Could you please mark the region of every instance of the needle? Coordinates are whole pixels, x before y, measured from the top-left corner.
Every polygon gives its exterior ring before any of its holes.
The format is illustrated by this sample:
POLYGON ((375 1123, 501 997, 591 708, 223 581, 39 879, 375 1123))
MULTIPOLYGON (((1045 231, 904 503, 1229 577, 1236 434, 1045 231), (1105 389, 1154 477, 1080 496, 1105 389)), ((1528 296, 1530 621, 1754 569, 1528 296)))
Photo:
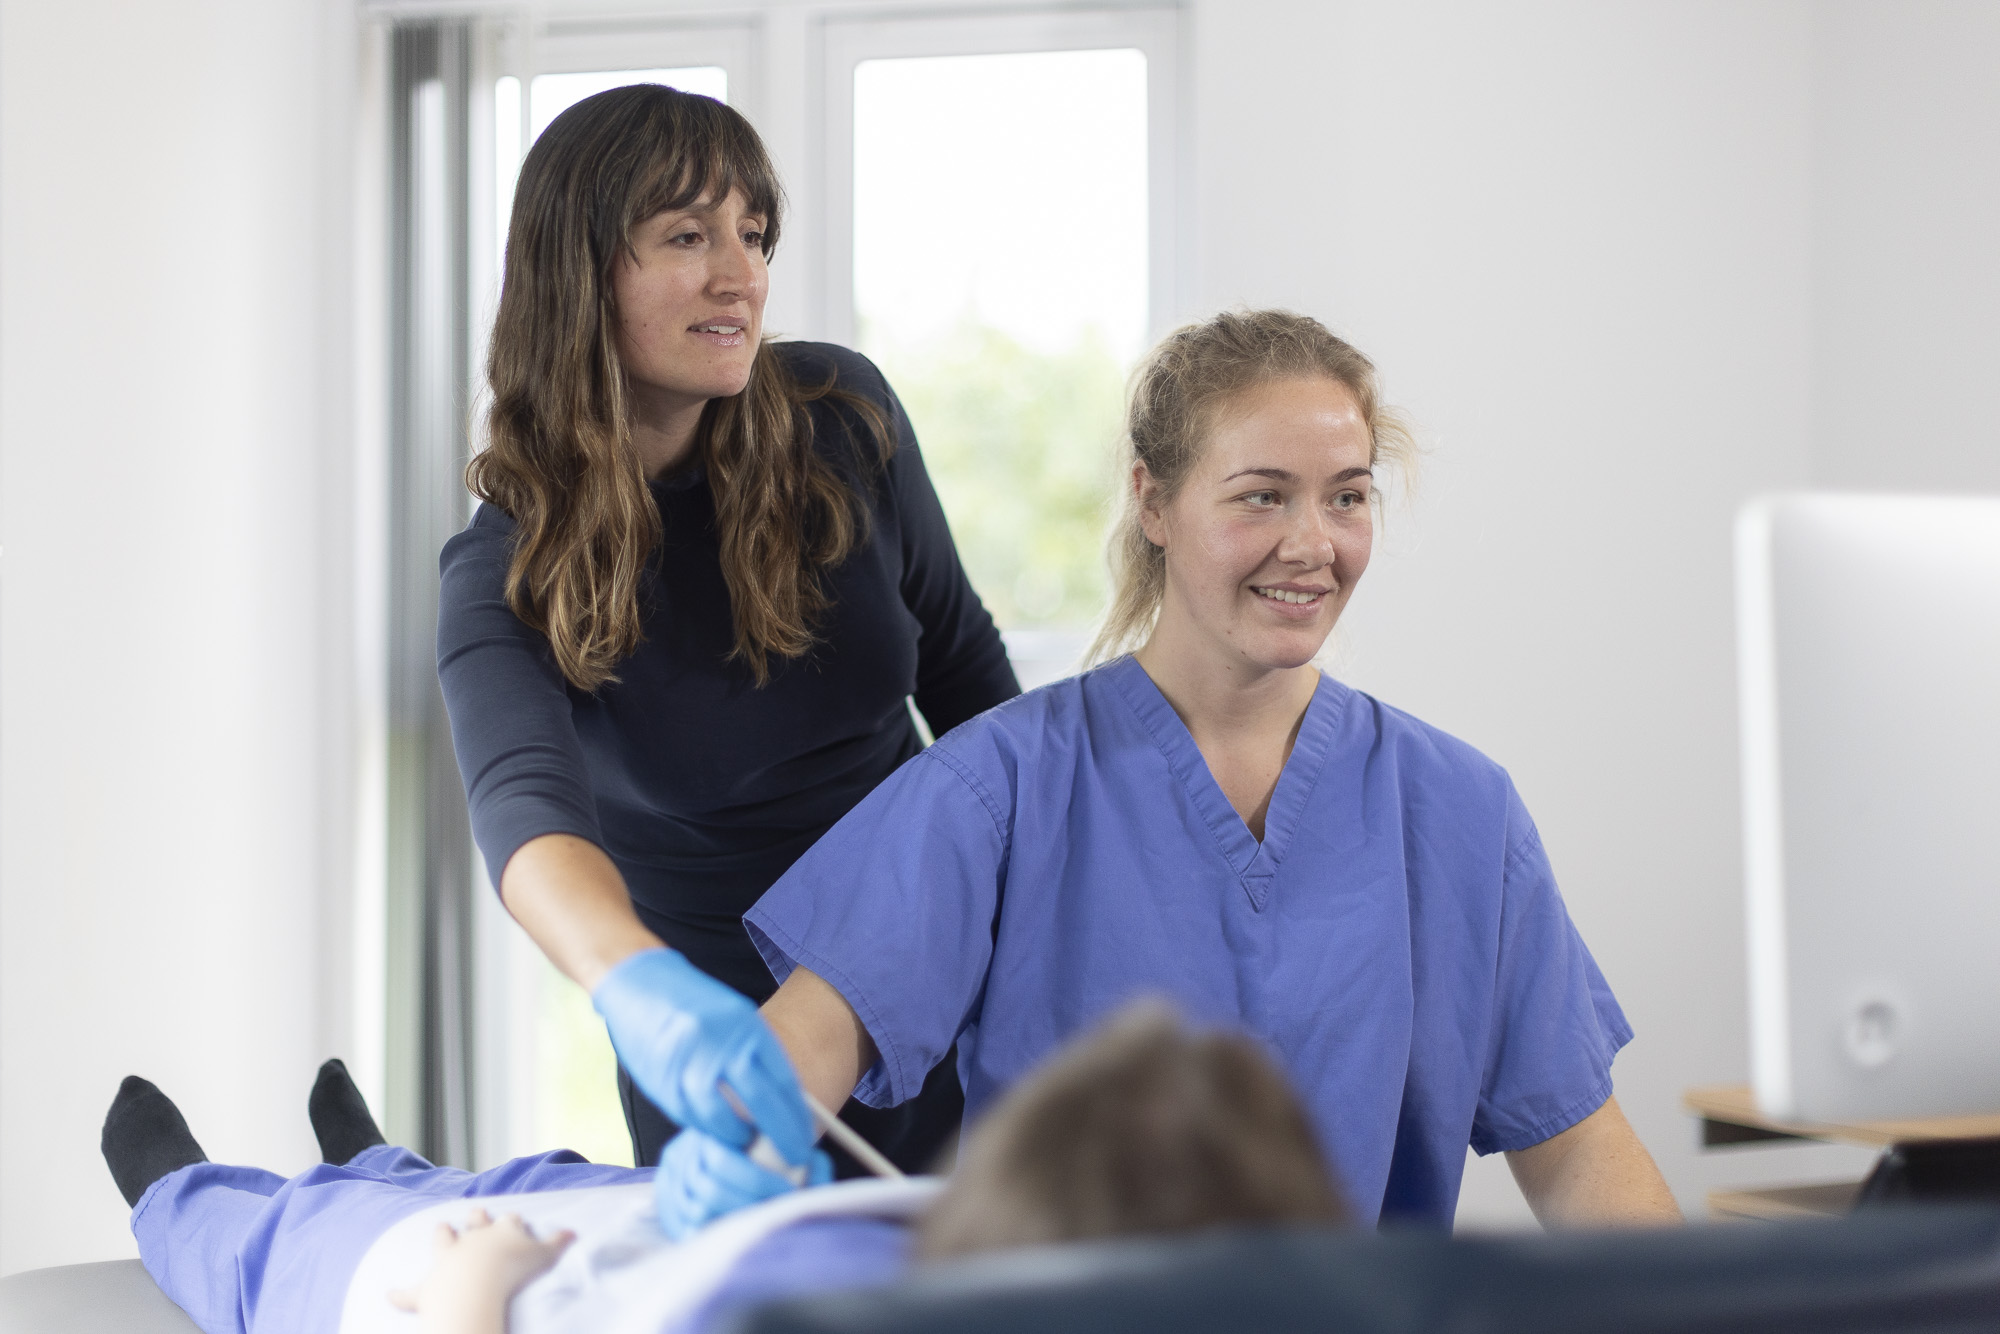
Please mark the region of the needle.
MULTIPOLYGON (((844 1150, 875 1176, 892 1180, 904 1180, 906 1175, 857 1133, 831 1113, 809 1093, 803 1093, 804 1099, 820 1132, 844 1150)), ((804 1183, 804 1168, 787 1164, 760 1129, 747 1155, 761 1166, 793 1180, 796 1186, 804 1183)), ((720 1086, 723 1097, 737 1114, 755 1129, 755 1123, 739 1096, 726 1083, 720 1086)))
POLYGON ((804 1098, 816 1124, 824 1135, 843 1149, 877 1177, 894 1180, 905 1179, 905 1174, 857 1133, 825 1108, 811 1093, 804 1093, 804 1098))

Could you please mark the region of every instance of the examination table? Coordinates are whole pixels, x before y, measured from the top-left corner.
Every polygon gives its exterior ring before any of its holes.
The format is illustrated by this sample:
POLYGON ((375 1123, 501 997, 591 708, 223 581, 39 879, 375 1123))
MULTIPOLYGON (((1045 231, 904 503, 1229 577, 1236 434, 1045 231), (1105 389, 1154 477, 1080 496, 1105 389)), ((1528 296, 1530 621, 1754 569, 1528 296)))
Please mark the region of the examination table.
POLYGON ((1175 1241, 1130 1241, 1049 1248, 935 1266, 887 1290, 769 1306, 743 1319, 731 1334, 1260 1334, 1603 1334, 1890 1334, 1960 1334, 2000 1330, 2000 1209, 1884 1207, 1837 1220, 1713 1225, 1649 1233, 1460 1237, 1423 1233, 1235 1232, 1175 1241))
POLYGON ((27 1271, 0 1280, 0 1334, 174 1334, 200 1334, 196 1325, 162 1293, 137 1259, 51 1267, 27 1271))
MULTIPOLYGON (((934 1266, 889 1289, 768 1306, 743 1318, 734 1334, 1360 1334, 1564 1334, 1612 1330, 1664 1334, 1957 1334, 2000 1329, 2000 1208, 1884 1207, 1841 1220, 1717 1225, 1639 1234, 1460 1237, 1411 1232, 1238 1231, 1177 1240, 1110 1242, 1046 1248, 934 1266)), ((195 1328, 153 1285, 136 1260, 31 1271, 0 1281, 0 1334, 187 1334, 195 1328)))

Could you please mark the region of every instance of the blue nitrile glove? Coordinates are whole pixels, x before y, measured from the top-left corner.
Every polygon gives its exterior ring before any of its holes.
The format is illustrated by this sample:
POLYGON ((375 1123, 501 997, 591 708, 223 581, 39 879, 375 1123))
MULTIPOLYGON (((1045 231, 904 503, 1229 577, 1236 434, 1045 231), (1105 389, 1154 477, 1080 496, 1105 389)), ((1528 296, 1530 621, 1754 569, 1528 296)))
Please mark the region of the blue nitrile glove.
MULTIPOLYGON (((665 1148, 655 1175, 655 1203, 660 1225, 669 1237, 679 1241, 713 1219, 799 1188, 790 1180, 751 1161, 744 1152, 691 1127, 680 1132, 665 1148)), ((825 1151, 813 1150, 805 1171, 804 1185, 824 1185, 832 1179, 832 1165, 825 1151)))
POLYGON ((813 1124, 790 1060, 751 1001, 699 970, 678 952, 660 947, 633 954, 608 972, 592 994, 593 1006, 605 1020, 613 1046, 638 1088, 677 1124, 700 1129, 727 1145, 746 1149, 761 1130, 788 1163, 806 1163, 814 1142, 813 1124), (729 1105, 720 1088, 726 1082, 750 1117, 748 1121, 729 1105))

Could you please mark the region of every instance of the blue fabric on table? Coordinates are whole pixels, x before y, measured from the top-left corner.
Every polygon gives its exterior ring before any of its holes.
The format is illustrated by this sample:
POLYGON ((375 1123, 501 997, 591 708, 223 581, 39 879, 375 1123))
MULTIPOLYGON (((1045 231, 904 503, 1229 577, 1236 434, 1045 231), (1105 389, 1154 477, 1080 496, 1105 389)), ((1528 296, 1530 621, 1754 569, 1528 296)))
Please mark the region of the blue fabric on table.
POLYGON ((376 1145, 342 1166, 322 1164, 290 1179, 259 1169, 204 1162, 180 1169, 152 1184, 134 1208, 132 1225, 146 1269, 165 1292, 208 1334, 334 1334, 349 1281, 369 1245, 398 1219, 444 1200, 649 1181, 651 1170, 593 1164, 566 1150, 517 1159, 479 1174, 431 1164, 405 1148, 376 1145))
POLYGON ((856 1094, 876 1106, 903 1100, 955 1041, 971 1117, 1058 1045, 1139 994, 1165 995, 1193 1022, 1236 1027, 1264 1039, 1299 1089, 1359 1217, 1450 1224, 1468 1143, 1481 1153, 1532 1146, 1584 1118, 1611 1094, 1610 1064, 1632 1030, 1568 916, 1537 832, 1505 772, 1469 746, 1330 678, 1321 678, 1270 803, 1261 844, 1228 804, 1179 716, 1131 657, 1023 696, 959 727, 885 781, 790 869, 745 920, 776 977, 804 965, 840 989, 882 1053, 856 1094))

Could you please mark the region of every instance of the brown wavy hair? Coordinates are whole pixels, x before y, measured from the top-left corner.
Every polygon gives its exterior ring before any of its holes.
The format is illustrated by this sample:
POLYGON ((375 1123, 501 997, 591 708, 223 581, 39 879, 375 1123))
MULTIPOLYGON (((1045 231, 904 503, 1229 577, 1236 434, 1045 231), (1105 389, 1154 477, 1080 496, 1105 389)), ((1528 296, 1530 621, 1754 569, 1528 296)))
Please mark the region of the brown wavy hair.
MULTIPOLYGON (((766 223, 761 249, 769 260, 779 239, 784 199, 774 168, 756 131, 743 116, 713 99, 657 85, 632 85, 586 98, 555 119, 528 152, 517 183, 487 367, 492 393, 485 448, 467 466, 468 488, 517 524, 505 595, 516 616, 546 635, 564 678, 584 692, 617 680, 614 667, 642 641, 641 584, 663 532, 631 437, 627 378, 618 354, 613 272, 635 226, 661 213, 742 192, 766 223)), ((879 461, 893 441, 875 404, 833 386, 800 384, 767 341, 759 347, 744 391, 708 402, 697 430, 696 454, 707 470, 735 635, 730 659, 744 661, 759 687, 769 681, 772 657, 797 658, 815 643, 814 623, 830 606, 822 576, 866 538, 867 517, 853 488, 814 447, 809 402, 831 397, 848 406, 879 461)))
MULTIPOLYGON (((1381 402, 1376 371, 1369 357, 1310 317, 1284 309, 1227 312, 1176 330, 1158 344, 1133 375, 1126 418, 1127 466, 1142 463, 1159 486, 1162 505, 1177 495, 1200 456, 1221 408, 1236 397, 1271 381, 1317 378, 1341 384, 1353 394, 1371 433, 1370 467, 1388 463, 1408 474, 1415 468, 1417 440, 1401 413, 1381 402)), ((1113 599, 1085 660, 1096 663, 1137 645, 1154 626, 1165 590, 1165 554, 1143 532, 1136 498, 1128 489, 1108 547, 1114 586, 1113 599)), ((1378 501, 1382 491, 1371 492, 1371 503, 1378 501)))
POLYGON ((1233 1033, 1188 1031, 1164 1001, 1137 1001, 1063 1049, 1013 1087, 969 1132, 946 1188, 920 1219, 916 1241, 921 1258, 940 1259, 1014 1247, 1106 1237, 1173 1234, 1233 1225, 1339 1226, 1353 1220, 1308 1116, 1284 1074, 1252 1039, 1233 1033))

